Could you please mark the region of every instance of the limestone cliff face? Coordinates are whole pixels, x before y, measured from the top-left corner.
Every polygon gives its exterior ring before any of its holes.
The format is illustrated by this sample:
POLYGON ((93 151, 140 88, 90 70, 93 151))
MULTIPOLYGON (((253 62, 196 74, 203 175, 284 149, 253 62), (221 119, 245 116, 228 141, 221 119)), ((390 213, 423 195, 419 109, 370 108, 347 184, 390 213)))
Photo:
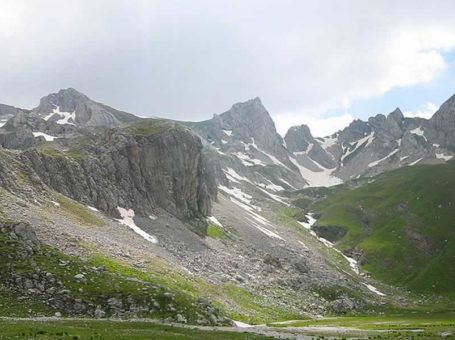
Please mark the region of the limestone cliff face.
POLYGON ((137 214, 149 215, 155 207, 160 207, 181 219, 198 218, 210 213, 212 199, 216 199, 216 187, 212 178, 212 173, 202 154, 202 144, 199 138, 187 129, 174 127, 148 135, 135 134, 121 129, 107 130, 99 136, 76 157, 50 155, 34 149, 24 151, 20 156, 22 162, 30 167, 42 181, 53 189, 76 200, 98 208, 114 216, 118 216, 117 207, 134 209, 137 214))

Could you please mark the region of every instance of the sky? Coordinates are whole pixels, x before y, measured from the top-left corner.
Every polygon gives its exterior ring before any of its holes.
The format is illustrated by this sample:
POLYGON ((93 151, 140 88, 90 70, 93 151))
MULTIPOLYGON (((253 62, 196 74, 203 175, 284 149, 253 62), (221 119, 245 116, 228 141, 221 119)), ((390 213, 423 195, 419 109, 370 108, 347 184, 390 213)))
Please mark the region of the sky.
POLYGON ((406 116, 430 117, 442 102, 455 93, 455 1, 402 0, 398 1, 330 0, 307 1, 303 0, 121 0, 0 0, 0 103, 26 108, 36 107, 41 97, 64 88, 73 87, 95 100, 141 116, 158 116, 181 120, 204 120, 228 110, 233 104, 259 96, 283 135, 291 125, 308 124, 316 137, 328 135, 346 126, 354 119, 365 119, 377 113, 387 114, 399 106, 406 116))

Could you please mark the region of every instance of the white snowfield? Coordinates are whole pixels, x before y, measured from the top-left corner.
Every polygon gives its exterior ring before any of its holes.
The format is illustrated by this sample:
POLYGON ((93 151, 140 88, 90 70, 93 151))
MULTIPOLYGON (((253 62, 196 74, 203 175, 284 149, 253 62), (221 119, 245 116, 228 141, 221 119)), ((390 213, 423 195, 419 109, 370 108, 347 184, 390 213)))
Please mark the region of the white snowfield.
POLYGON ((1 120, 0 121, 0 128, 4 126, 6 124, 7 120, 5 119, 1 120))
POLYGON ((158 243, 158 239, 154 236, 147 233, 140 228, 135 224, 134 219, 133 219, 135 215, 134 210, 130 209, 125 209, 120 207, 116 207, 119 212, 122 218, 117 220, 120 223, 127 226, 135 232, 146 240, 154 244, 158 243))
POLYGON ((73 113, 67 112, 61 112, 59 106, 55 105, 54 104, 55 108, 54 107, 53 112, 48 114, 44 119, 44 120, 48 120, 55 115, 58 115, 62 118, 58 120, 57 119, 56 123, 61 125, 66 124, 74 125, 76 124, 72 123, 75 122, 76 116, 75 111, 71 112, 73 113), (73 122, 68 121, 72 118, 73 122))
POLYGON ((310 159, 321 171, 313 171, 299 164, 297 160, 291 157, 290 161, 298 168, 301 175, 308 183, 307 187, 328 187, 340 184, 343 182, 341 179, 334 176, 332 174, 335 169, 328 169, 324 167, 315 161, 310 159))
POLYGON ((53 141, 57 138, 59 137, 52 136, 42 132, 32 132, 33 136, 36 137, 40 137, 40 136, 44 137, 46 141, 53 141))

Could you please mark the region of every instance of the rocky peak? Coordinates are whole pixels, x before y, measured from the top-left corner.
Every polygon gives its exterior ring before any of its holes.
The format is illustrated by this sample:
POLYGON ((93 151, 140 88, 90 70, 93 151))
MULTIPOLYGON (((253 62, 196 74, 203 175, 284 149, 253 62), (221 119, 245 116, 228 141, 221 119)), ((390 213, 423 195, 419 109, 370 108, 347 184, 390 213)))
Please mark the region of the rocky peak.
POLYGON ((247 142, 252 137, 259 141, 267 138, 266 134, 273 135, 277 134, 274 122, 258 97, 244 102, 234 104, 229 111, 222 113, 219 117, 225 127, 235 131, 237 135, 247 142))
POLYGON ((397 122, 401 122, 404 118, 404 116, 401 110, 397 107, 394 111, 390 113, 387 117, 388 120, 393 120, 397 122))
POLYGON ((308 146, 315 143, 314 139, 308 126, 304 125, 296 126, 290 128, 286 134, 284 138, 287 147, 289 151, 294 152, 304 151, 308 149, 308 146))
POLYGON ((103 126, 112 127, 121 125, 123 123, 130 122, 140 119, 131 114, 117 110, 103 104, 93 101, 85 95, 72 88, 60 90, 58 93, 53 93, 41 98, 39 106, 32 110, 32 115, 41 117, 41 118, 61 124, 68 124, 84 126, 103 126))
POLYGON ((454 95, 441 105, 441 106, 436 112, 430 120, 430 123, 433 127, 438 133, 436 138, 437 142, 441 144, 451 148, 455 147, 455 95, 454 95))

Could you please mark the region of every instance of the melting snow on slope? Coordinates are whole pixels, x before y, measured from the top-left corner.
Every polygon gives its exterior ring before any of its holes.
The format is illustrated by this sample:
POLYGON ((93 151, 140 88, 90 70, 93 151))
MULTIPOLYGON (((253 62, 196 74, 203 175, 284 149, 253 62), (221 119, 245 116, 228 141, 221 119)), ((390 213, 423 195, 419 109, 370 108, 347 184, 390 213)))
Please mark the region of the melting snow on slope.
POLYGON ((399 151, 399 149, 396 149, 394 150, 386 156, 381 159, 378 160, 370 163, 369 162, 368 167, 372 167, 376 166, 380 163, 389 158, 399 151))
POLYGON ((95 212, 96 212, 100 211, 94 207, 90 206, 87 206, 88 209, 95 212))
POLYGON ((242 164, 248 167, 256 165, 265 166, 266 164, 266 163, 258 159, 252 158, 248 155, 244 153, 240 152, 238 152, 234 154, 234 155, 241 160, 242 164))
POLYGON ((362 283, 364 285, 371 291, 376 294, 380 296, 385 296, 387 295, 383 293, 378 290, 378 289, 371 285, 370 284, 362 283))
POLYGON ((210 216, 206 218, 208 219, 208 220, 214 224, 222 228, 223 228, 223 226, 218 220, 215 216, 210 216))
POLYGON ((3 119, 4 120, 0 120, 0 128, 4 126, 6 124, 7 120, 3 119))
MULTIPOLYGON (((360 274, 358 263, 355 259, 349 257, 344 254, 339 250, 333 246, 331 242, 323 238, 317 236, 317 234, 310 228, 315 224, 316 220, 311 214, 306 214, 308 222, 299 222, 304 228, 310 231, 310 233, 326 246, 332 249, 344 257, 348 262, 351 268, 356 274, 360 274)), ((366 283, 361 283, 364 285, 371 291, 376 294, 380 296, 384 296, 387 294, 381 293, 378 289, 371 285, 366 283)))
POLYGON ((253 205, 252 203, 251 205, 252 196, 243 192, 241 189, 234 187, 232 189, 222 185, 219 185, 218 188, 230 196, 234 197, 238 200, 251 207, 261 212, 261 208, 253 205))
POLYGON ((74 122, 76 118, 75 111, 71 112, 73 113, 67 112, 61 112, 59 106, 55 105, 55 109, 53 109, 53 112, 48 114, 44 119, 46 121, 56 114, 60 116, 62 118, 55 122, 58 124, 69 124, 74 125, 74 123, 69 122, 69 119, 72 119, 74 122))
POLYGON ((333 136, 330 136, 319 139, 321 140, 320 146, 325 150, 332 146, 336 144, 338 140, 338 136, 337 135, 333 136))
POLYGON ((53 140, 57 138, 57 137, 49 135, 45 133, 41 132, 32 132, 34 137, 40 137, 40 136, 44 137, 46 141, 55 141, 53 140))
POLYGON ((312 161, 317 167, 321 169, 321 171, 313 171, 300 165, 296 159, 289 157, 290 161, 298 168, 302 177, 308 182, 308 186, 313 187, 329 187, 343 183, 341 179, 334 176, 332 174, 335 169, 328 169, 313 160, 312 161))
POLYGON ((413 162, 407 165, 410 166, 411 166, 415 165, 420 162, 423 158, 420 158, 418 159, 413 162))
POLYGON ((289 186, 289 187, 294 189, 297 190, 297 188, 289 183, 289 182, 282 178, 279 178, 278 180, 289 186))
POLYGON ((159 242, 158 241, 156 237, 147 233, 136 225, 133 219, 135 215, 134 210, 130 209, 125 209, 120 207, 116 207, 119 212, 122 218, 117 220, 120 223, 127 226, 146 240, 150 242, 155 244, 159 242))
POLYGON ((411 134, 413 134, 423 137, 427 142, 427 139, 424 134, 424 131, 420 128, 422 127, 418 127, 418 128, 411 130, 410 131, 411 134))
POLYGON ((254 327, 253 325, 247 324, 240 321, 238 321, 232 320, 232 323, 233 321, 235 327, 240 328, 247 328, 254 327))
POLYGON ((307 217, 308 222, 299 222, 304 228, 310 231, 310 234, 316 238, 322 243, 326 246, 334 250, 338 253, 342 255, 348 262, 350 266, 350 267, 356 274, 360 273, 357 261, 354 259, 347 256, 339 250, 338 249, 333 247, 333 243, 325 239, 320 237, 311 229, 317 220, 310 214, 306 214, 306 219, 307 217))
POLYGON ((234 169, 230 168, 225 168, 227 169, 223 169, 223 171, 228 179, 233 182, 236 183, 241 183, 238 181, 244 181, 252 184, 252 182, 247 178, 238 174, 234 169))
POLYGON ((442 159, 446 161, 450 160, 450 158, 451 160, 453 156, 449 155, 445 155, 442 153, 435 153, 436 158, 438 159, 442 159))
POLYGON ((231 136, 232 134, 232 130, 222 130, 227 136, 231 136))
POLYGON ((245 148, 245 151, 249 151, 250 149, 250 147, 254 147, 258 152, 260 152, 266 156, 275 164, 283 167, 292 172, 292 170, 280 161, 275 157, 274 156, 269 154, 263 150, 258 147, 255 143, 255 139, 253 138, 251 138, 252 142, 250 143, 243 143, 245 148))
POLYGON ((364 145, 365 149, 367 147, 373 142, 374 138, 374 131, 368 135, 354 142, 350 143, 348 143, 352 146, 356 145, 355 146, 352 150, 349 150, 349 147, 344 148, 343 151, 343 155, 341 158, 341 163, 347 157, 357 151, 360 147, 364 145))
POLYGON ((219 185, 218 188, 230 196, 230 200, 241 208, 246 211, 248 215, 246 218, 254 227, 269 237, 278 239, 283 240, 281 236, 274 232, 268 228, 273 228, 273 225, 264 217, 258 214, 256 211, 261 211, 261 208, 256 206, 251 203, 252 196, 242 192, 240 189, 236 188, 231 189, 221 185, 219 185))

